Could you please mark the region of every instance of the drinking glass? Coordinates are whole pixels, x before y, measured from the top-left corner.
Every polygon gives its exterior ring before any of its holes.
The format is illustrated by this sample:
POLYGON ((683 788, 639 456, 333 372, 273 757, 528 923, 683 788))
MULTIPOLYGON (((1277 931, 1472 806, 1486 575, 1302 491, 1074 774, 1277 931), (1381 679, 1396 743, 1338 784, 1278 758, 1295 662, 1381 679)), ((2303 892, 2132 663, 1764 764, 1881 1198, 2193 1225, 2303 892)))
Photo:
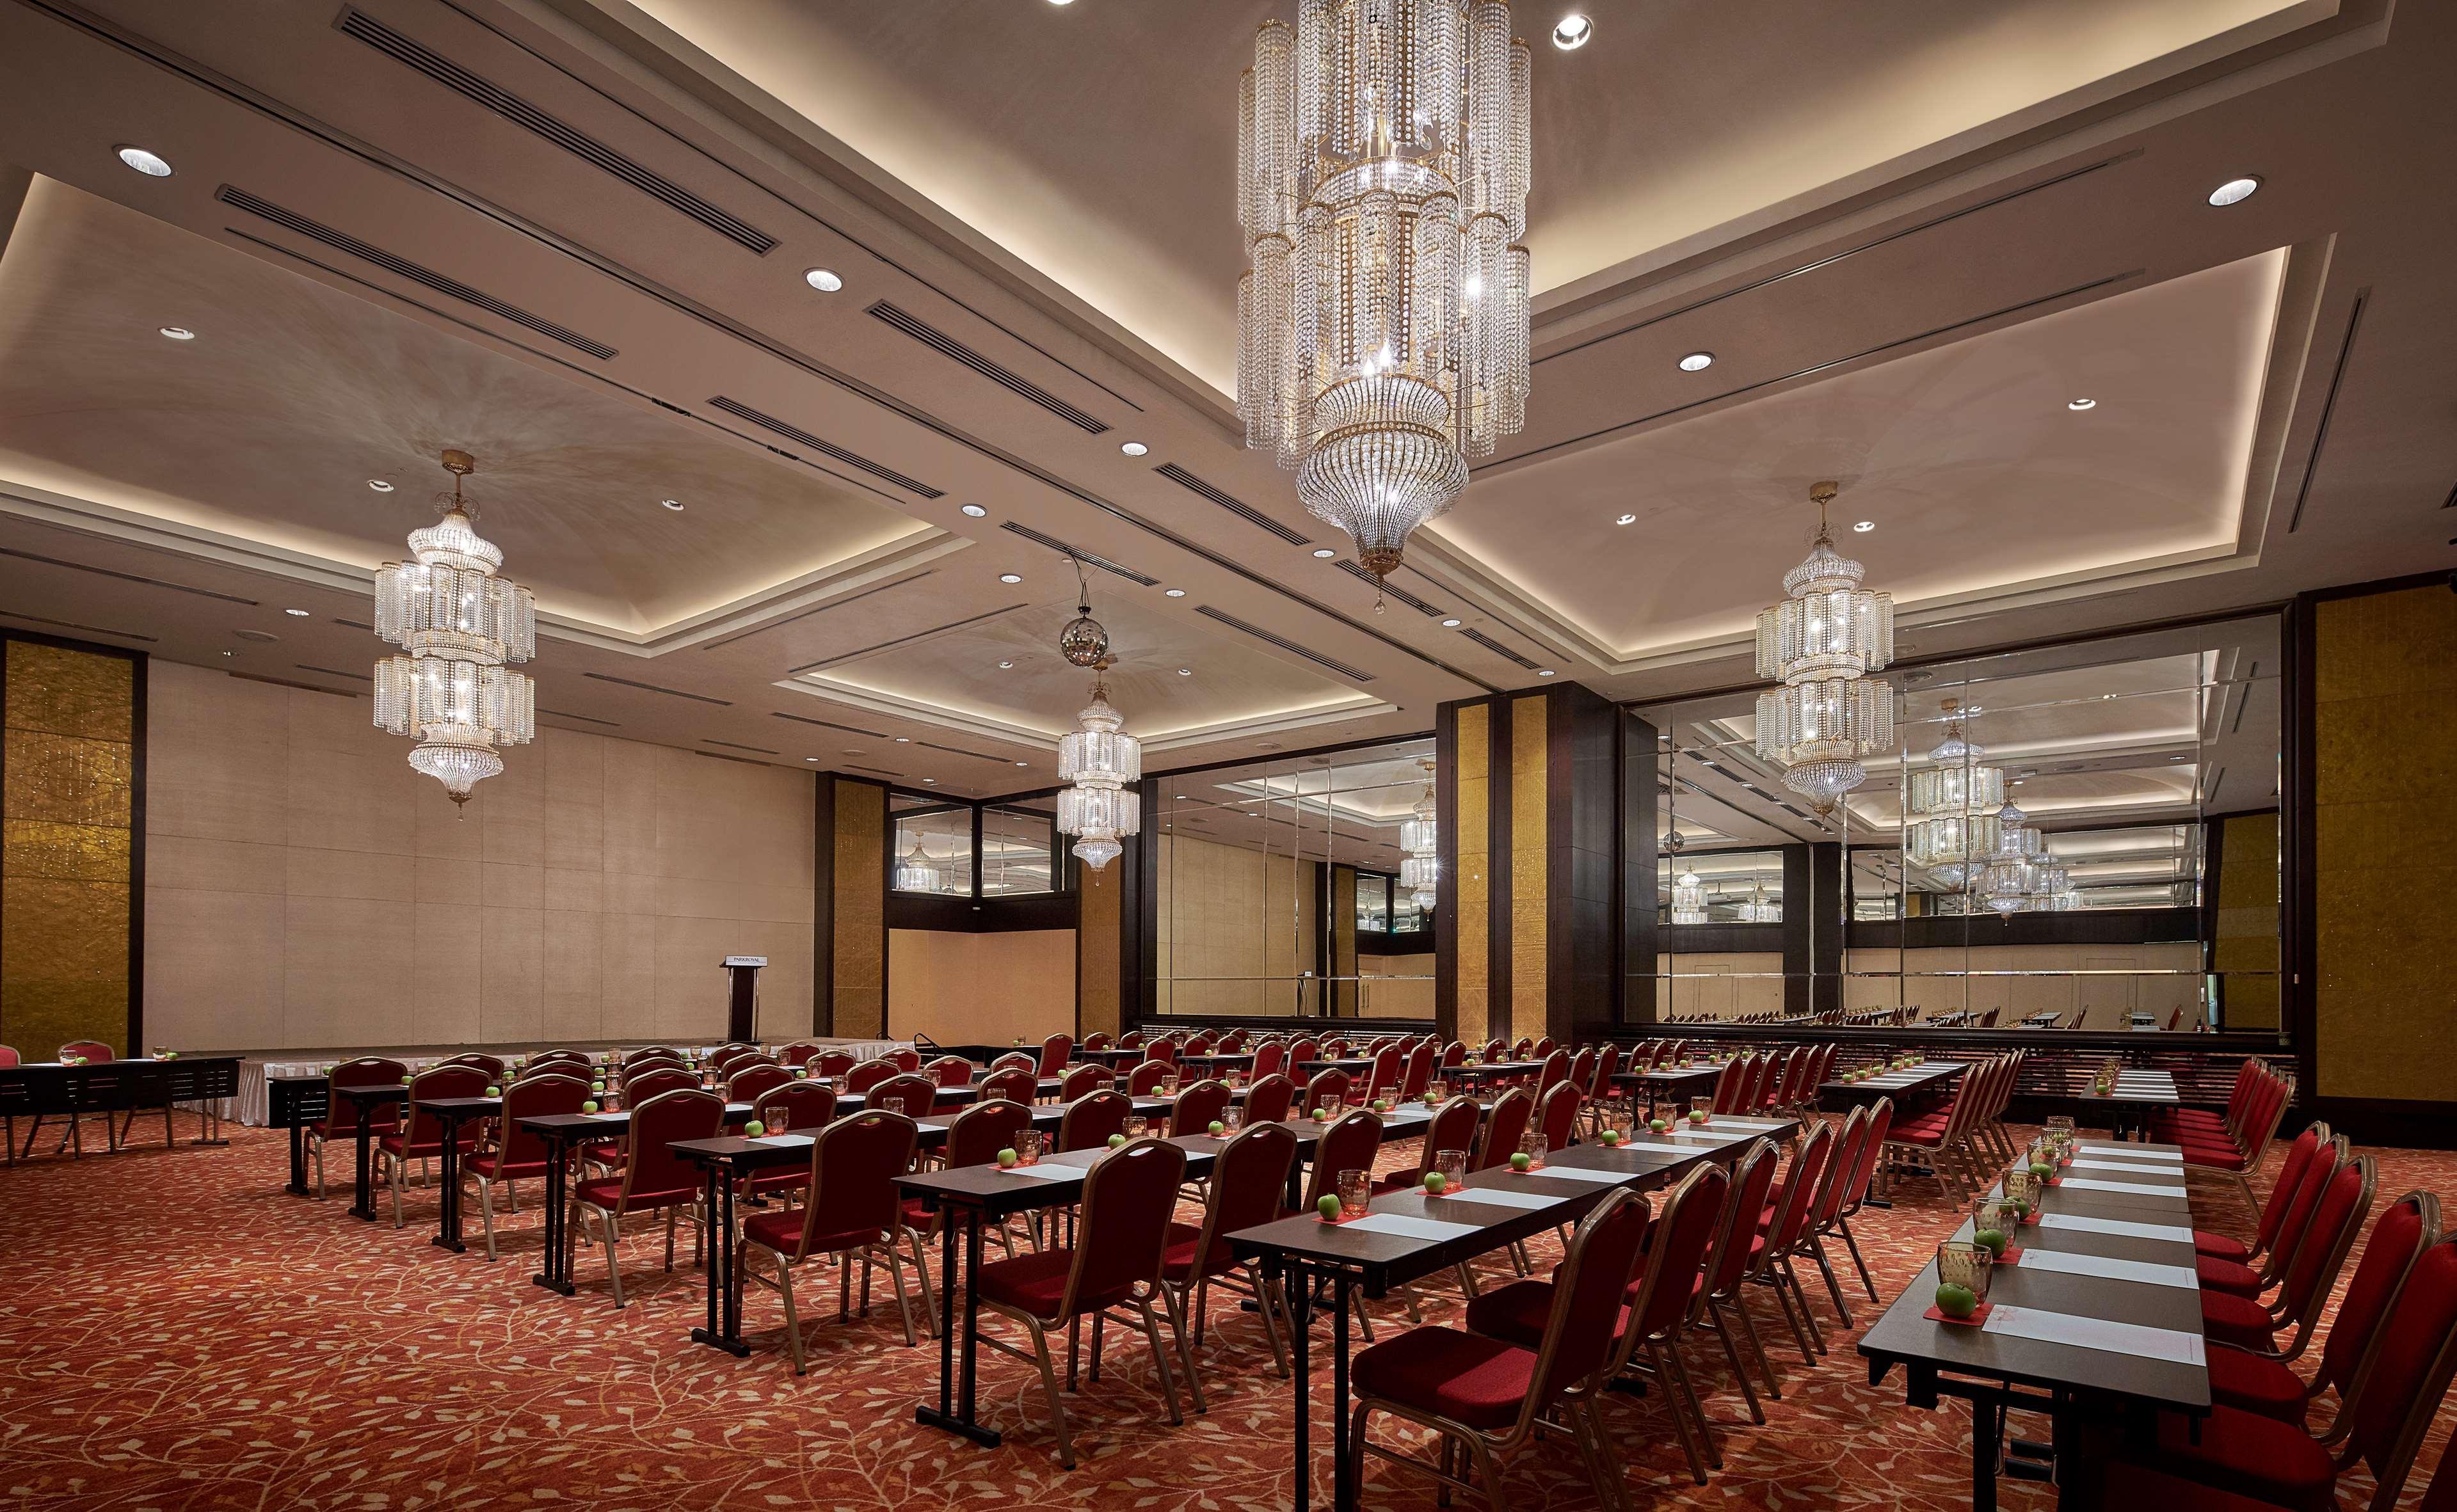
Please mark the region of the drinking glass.
POLYGON ((1624 1103, 1617 1106, 1610 1117, 1610 1125, 1620 1139, 1625 1142, 1632 1138, 1636 1125, 1636 1115, 1631 1105, 1624 1103))
POLYGON ((1435 1153, 1432 1169, 1444 1176, 1446 1189, 1455 1189, 1463 1185, 1467 1163, 1467 1152, 1460 1150, 1443 1150, 1435 1153))
POLYGON ((1041 1133, 1035 1129, 1017 1132, 1014 1147, 1017 1153, 1019 1166, 1028 1166, 1036 1164, 1041 1154, 1043 1141, 1041 1133))
POLYGON ((1939 1245, 1936 1257, 1940 1284, 1960 1284, 1968 1288, 1982 1304, 1987 1300, 1994 1257, 1987 1248, 1969 1241, 1950 1240, 1939 1245))
POLYGON ((1123 1132, 1129 1141, 1138 1140, 1146 1136, 1148 1130, 1148 1122, 1146 1117, 1139 1115, 1130 1115, 1124 1122, 1123 1132))
POLYGON ((1973 1233, 1993 1229, 2001 1232, 2006 1225, 2002 1200, 1994 1196, 1983 1195, 1973 1203, 1973 1233))
POLYGON ((1445 1079, 1429 1079, 1426 1090, 1427 1101, 1437 1104, 1447 1100, 1451 1094, 1450 1083, 1445 1079))
POLYGON ((1519 1142, 1519 1152, 1530 1156, 1530 1170, 1542 1169, 1547 1149, 1547 1143, 1543 1134, 1531 1133, 1522 1135, 1519 1142))
POLYGON ((1222 1124, 1224 1136, 1234 1135, 1242 1129, 1243 1112, 1241 1108, 1231 1105, 1223 1110, 1220 1120, 1222 1124))
POLYGON ((881 1100, 880 1106, 883 1111, 889 1114, 900 1115, 904 1114, 906 1110, 906 1100, 900 1097, 892 1097, 881 1100))
POLYGON ((1361 1170, 1349 1170, 1338 1173, 1336 1186, 1343 1220, 1358 1217, 1367 1214, 1371 1195, 1369 1172, 1361 1170))
POLYGON ((2021 1202, 2035 1210, 2039 1194, 2037 1180, 2026 1167, 2007 1172, 2002 1182, 2004 1196, 2007 1201, 2021 1202))

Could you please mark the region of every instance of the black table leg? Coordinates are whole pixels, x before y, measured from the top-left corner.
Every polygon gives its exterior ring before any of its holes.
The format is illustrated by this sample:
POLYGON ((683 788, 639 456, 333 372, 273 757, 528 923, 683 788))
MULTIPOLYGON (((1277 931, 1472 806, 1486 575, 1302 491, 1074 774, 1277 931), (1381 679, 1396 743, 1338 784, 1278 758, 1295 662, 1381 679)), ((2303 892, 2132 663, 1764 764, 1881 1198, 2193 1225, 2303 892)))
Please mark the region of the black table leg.
MULTIPOLYGON (((712 1248, 704 1275, 705 1315, 703 1326, 692 1330, 693 1341, 721 1347, 722 1283, 712 1248)), ((710 1223, 713 1225, 718 1209, 719 1189, 724 1179, 722 1168, 712 1162, 706 1169, 704 1210, 710 1223)))
POLYGON ((1354 1512, 1357 1491, 1351 1475, 1349 1414, 1350 1310, 1353 1306, 1351 1277, 1345 1270, 1338 1272, 1332 1301, 1334 1309, 1333 1404, 1335 1466, 1333 1479, 1334 1505, 1338 1512, 1354 1512))
POLYGON ((1996 1512, 1996 1454, 1999 1420, 1997 1408, 1985 1393, 1973 1393, 1971 1398, 1972 1412, 1972 1512, 1996 1512))
POLYGON ((952 1298, 956 1289, 954 1227, 960 1220, 963 1226, 964 1271, 961 1331, 956 1367, 958 1383, 953 1413, 947 1410, 947 1346, 942 1338, 940 1407, 925 1405, 916 1408, 916 1422, 953 1433, 984 1447, 998 1448, 1003 1440, 1000 1433, 980 1423, 977 1418, 977 1351, 979 1302, 977 1279, 983 1251, 982 1214, 978 1207, 950 1205, 941 1208, 941 1219, 946 1231, 943 1246, 948 1272, 942 1282, 941 1318, 952 1324, 954 1313, 952 1298))
POLYGON ((575 1292, 568 1273, 568 1159, 570 1148, 559 1134, 548 1134, 545 1136, 548 1151, 546 1175, 545 1270, 531 1277, 533 1283, 568 1297, 575 1292))
POLYGON ((372 1130, 368 1117, 368 1109, 362 1105, 358 1117, 355 1140, 355 1201, 350 1213, 361 1220, 373 1221, 376 1216, 372 1204, 372 1130))
POLYGON ((307 1183, 307 1163, 304 1139, 305 1134, 304 1126, 294 1118, 289 1127, 289 1137, 291 1176, 288 1189, 294 1195, 306 1196, 311 1195, 307 1183))
POLYGON ((941 1206, 939 1216, 942 1272, 939 1292, 939 1315, 940 1376, 938 1411, 942 1419, 952 1416, 955 1371, 955 1292, 959 1281, 958 1265, 957 1219, 954 1208, 941 1206))
POLYGON ((1292 1365, 1294 1460, 1293 1512, 1309 1512, 1311 1492, 1310 1348, 1311 1277, 1302 1264, 1289 1264, 1284 1281, 1292 1331, 1292 1365))
POLYGON ((465 1253, 466 1248, 462 1236, 462 1216, 460 1198, 459 1131, 461 1123, 444 1119, 439 1157, 442 1183, 439 1204, 439 1231, 430 1243, 454 1254, 465 1253))
POLYGON ((740 1359, 750 1352, 740 1334, 741 1307, 741 1287, 737 1247, 734 1242, 734 1184, 729 1171, 717 1184, 722 1214, 714 1219, 718 1234, 711 1240, 710 1264, 712 1272, 721 1271, 720 1294, 722 1302, 721 1334, 714 1344, 740 1359))

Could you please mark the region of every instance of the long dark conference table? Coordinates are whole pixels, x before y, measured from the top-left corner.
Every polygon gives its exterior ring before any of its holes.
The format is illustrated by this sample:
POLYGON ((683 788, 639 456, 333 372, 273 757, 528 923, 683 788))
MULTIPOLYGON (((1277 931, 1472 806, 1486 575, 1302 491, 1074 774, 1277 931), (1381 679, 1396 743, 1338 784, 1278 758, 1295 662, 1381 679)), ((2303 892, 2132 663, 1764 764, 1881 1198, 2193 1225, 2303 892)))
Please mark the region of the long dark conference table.
MULTIPOLYGON (((66 1119, 97 1114, 114 1116, 110 1145, 115 1150, 133 1127, 137 1113, 161 1111, 165 1149, 177 1144, 171 1115, 176 1104, 196 1104, 204 1125, 191 1146, 227 1145, 220 1134, 220 1100, 237 1095, 240 1059, 238 1055, 193 1055, 184 1052, 167 1057, 145 1056, 72 1065, 56 1062, 27 1062, 0 1069, 0 1114, 13 1117, 66 1119)), ((9 1145, 6 1157, 10 1163, 31 1153, 36 1131, 29 1128, 24 1151, 9 1145)))
MULTIPOLYGON (((1972 1480, 1973 1512, 1994 1512, 2006 1412, 2018 1409, 2051 1414, 2059 1484, 2070 1484, 2078 1417, 2107 1411, 2143 1424, 2157 1409, 2206 1416, 2210 1399, 2191 1213, 2178 1147, 2086 1139, 2042 1198, 2038 1220, 2010 1232, 2020 1261, 1992 1267, 1986 1322, 1975 1325, 1930 1320, 1938 1277, 1932 1259, 1860 1339, 1873 1386, 1901 1364, 1909 1404, 1933 1410, 1945 1395, 1969 1400, 1973 1418, 1972 1480)), ((1967 1220, 1949 1236, 1968 1240, 1972 1225, 1967 1220)))

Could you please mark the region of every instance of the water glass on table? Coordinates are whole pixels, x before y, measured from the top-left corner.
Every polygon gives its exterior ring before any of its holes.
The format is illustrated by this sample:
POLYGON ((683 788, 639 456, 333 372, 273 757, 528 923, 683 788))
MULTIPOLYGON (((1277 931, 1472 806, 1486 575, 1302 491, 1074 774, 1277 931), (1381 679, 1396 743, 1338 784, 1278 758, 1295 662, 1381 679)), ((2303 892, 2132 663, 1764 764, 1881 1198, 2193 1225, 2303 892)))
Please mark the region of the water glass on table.
POLYGON ((1446 1190, 1463 1186, 1467 1166, 1467 1151, 1452 1149, 1435 1152, 1431 1169, 1443 1176, 1446 1190))
POLYGON ((1371 1193, 1371 1173, 1361 1170, 1348 1170, 1339 1173, 1336 1179, 1336 1188, 1343 1221, 1364 1216, 1368 1210, 1371 1193))
POLYGON ((1540 1134, 1530 1133, 1522 1135, 1519 1141, 1518 1153, 1528 1157, 1526 1170, 1539 1170, 1543 1167, 1547 1149, 1547 1139, 1540 1134))
POLYGON ((1043 1148, 1043 1136, 1038 1130, 1023 1130, 1017 1133, 1014 1145, 1017 1154, 1019 1166, 1036 1165, 1043 1148))

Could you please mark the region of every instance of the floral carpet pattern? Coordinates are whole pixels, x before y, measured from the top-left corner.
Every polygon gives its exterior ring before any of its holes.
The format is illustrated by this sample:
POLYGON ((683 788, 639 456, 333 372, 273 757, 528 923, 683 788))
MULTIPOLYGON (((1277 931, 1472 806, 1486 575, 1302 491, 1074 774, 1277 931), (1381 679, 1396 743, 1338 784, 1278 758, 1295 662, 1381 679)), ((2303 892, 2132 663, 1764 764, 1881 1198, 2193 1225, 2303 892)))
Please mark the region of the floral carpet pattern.
MULTIPOLYGON (((432 1247, 436 1192, 411 1188, 405 1229, 350 1219, 344 1189, 321 1203, 287 1195, 284 1135, 233 1127, 229 1149, 142 1149, 105 1158, 33 1160, 0 1174, 0 1506, 60 1509, 742 1509, 781 1507, 1242 1512, 1291 1504, 1290 1388, 1274 1375, 1258 1320, 1218 1291, 1200 1363, 1211 1410, 1167 1427, 1147 1353, 1113 1331, 1102 1378, 1069 1401, 1080 1468, 1061 1469, 1038 1380, 1028 1366, 984 1352, 981 1413, 1007 1440, 988 1451, 913 1423, 913 1407, 937 1388, 936 1346, 905 1347, 892 1301, 840 1324, 820 1283, 804 1290, 809 1375, 792 1375, 774 1295, 754 1288, 745 1304, 752 1357, 739 1360, 689 1341, 703 1297, 685 1238, 671 1276, 648 1230, 626 1241, 628 1309, 612 1307, 600 1251, 581 1251, 578 1297, 565 1300, 531 1285, 541 1234, 535 1192, 504 1228, 505 1257, 487 1263, 470 1212, 471 1253, 456 1257, 432 1247)), ((1765 1426, 1752 1426, 1714 1343, 1689 1349, 1725 1461, 1703 1488, 1693 1485, 1658 1397, 1616 1397, 1606 1414, 1636 1507, 1939 1509, 1969 1506, 1969 1411, 1908 1408, 1898 1374, 1874 1387, 1822 1288, 1810 1283, 1832 1353, 1807 1366, 1764 1298, 1754 1304, 1785 1387, 1765 1426)), ((1956 1205, 1918 1180, 1855 1228, 1888 1302, 1953 1222, 1956 1205)), ((1597 1505, 1575 1454, 1548 1442, 1505 1463, 1503 1495, 1515 1512, 1597 1505)), ((2457 1154, 2382 1151, 2381 1202, 2420 1186, 2457 1195, 2457 1154)), ((1433 1483, 1369 1461, 1364 1507, 1431 1508, 1433 1483)), ((1317 1350, 1315 1504, 1328 1493, 1329 1370, 1317 1350)), ((2201 1207, 2204 1225, 2244 1232, 2242 1204, 2213 1186, 2201 1207)), ((2414 1503, 2448 1436, 2446 1408, 2403 1499, 2414 1503)), ((2004 1481, 2008 1509, 2051 1507, 2052 1487, 2004 1481)), ((1423 1293, 1428 1321, 1455 1318, 1459 1297, 1448 1286, 1423 1293)), ((1844 1265, 1848 1299, 1862 1327, 1876 1315, 1844 1265)), ((2369 1482, 2353 1474, 2341 1482, 2342 1503, 2360 1506, 2369 1482)), ((1396 1304, 1376 1304, 1375 1331, 1407 1326, 1396 1304)), ((2046 1438, 2046 1422, 2015 1417, 2016 1435, 2046 1438)), ((1549 1238, 1532 1246, 1539 1268, 1555 1259, 1549 1238)))

